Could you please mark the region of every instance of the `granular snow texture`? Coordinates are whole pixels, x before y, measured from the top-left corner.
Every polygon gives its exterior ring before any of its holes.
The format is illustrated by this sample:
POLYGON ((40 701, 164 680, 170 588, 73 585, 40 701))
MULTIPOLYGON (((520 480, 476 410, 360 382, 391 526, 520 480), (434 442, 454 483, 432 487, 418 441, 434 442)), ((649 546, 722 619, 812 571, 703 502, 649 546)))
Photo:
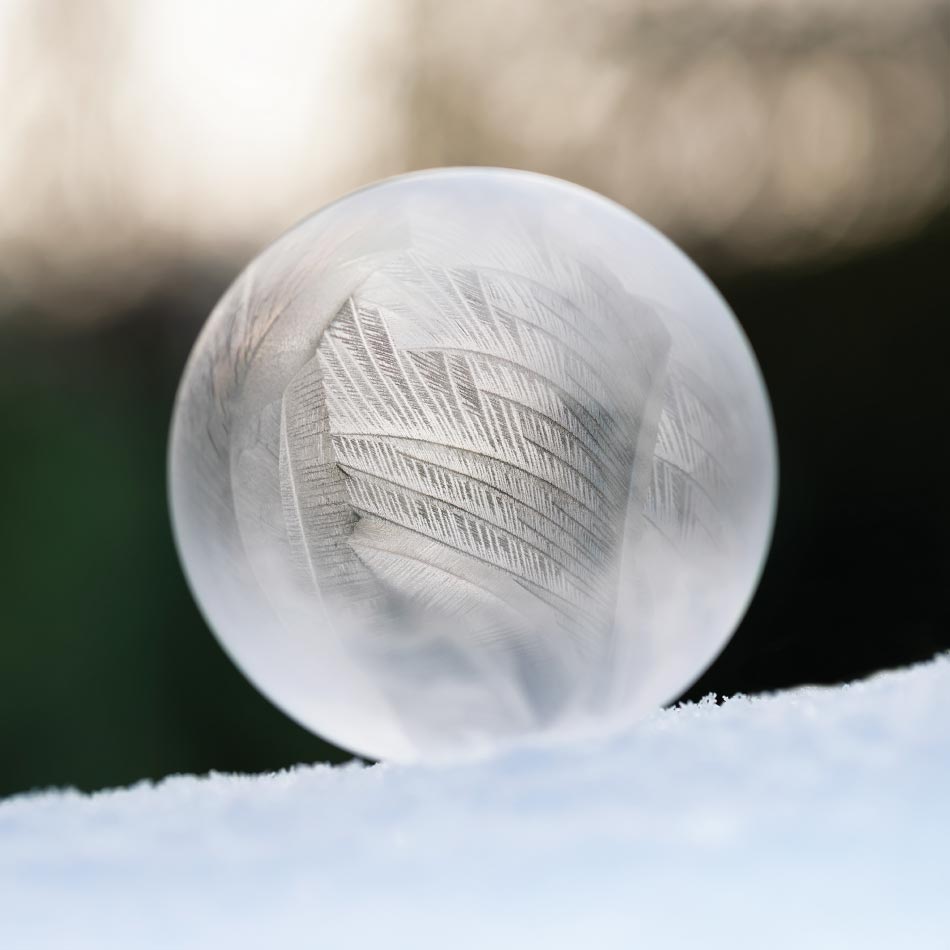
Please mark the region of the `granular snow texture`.
POLYGON ((66 790, 0 801, 0 946, 10 950, 196 948, 558 948, 877 947, 950 948, 950 656, 929 663, 839 688, 805 688, 765 697, 709 701, 663 711, 619 737, 577 747, 522 752, 490 761, 451 767, 300 767, 278 775, 183 777, 88 796, 66 790))

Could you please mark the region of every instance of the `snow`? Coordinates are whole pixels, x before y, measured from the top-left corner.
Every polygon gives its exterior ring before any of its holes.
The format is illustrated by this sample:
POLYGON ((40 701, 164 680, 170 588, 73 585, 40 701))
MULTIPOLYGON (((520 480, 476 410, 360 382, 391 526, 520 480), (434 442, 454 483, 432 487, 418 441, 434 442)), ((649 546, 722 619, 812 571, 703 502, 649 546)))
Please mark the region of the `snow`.
POLYGON ((313 947, 454 948, 867 947, 950 948, 950 655, 924 665, 839 688, 804 688, 771 696, 703 702, 660 712, 621 736, 579 747, 538 750, 457 766, 302 767, 271 775, 181 777, 87 796, 70 791, 22 796, 0 802, 0 946, 7 948, 230 948, 313 947))

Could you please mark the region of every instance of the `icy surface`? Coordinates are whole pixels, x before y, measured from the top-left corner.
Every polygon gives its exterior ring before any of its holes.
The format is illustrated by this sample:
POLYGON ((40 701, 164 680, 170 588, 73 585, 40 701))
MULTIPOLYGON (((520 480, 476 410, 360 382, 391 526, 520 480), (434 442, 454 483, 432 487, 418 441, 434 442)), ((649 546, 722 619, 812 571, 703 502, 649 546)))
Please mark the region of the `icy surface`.
POLYGON ((923 666, 887 674, 844 688, 807 688, 769 697, 685 706, 657 714, 626 734, 599 745, 531 752, 464 766, 301 767, 278 775, 185 777, 87 796, 71 792, 44 793, 0 802, 0 946, 11 948, 373 947, 394 948, 540 947, 949 947, 950 943, 950 656, 923 666))

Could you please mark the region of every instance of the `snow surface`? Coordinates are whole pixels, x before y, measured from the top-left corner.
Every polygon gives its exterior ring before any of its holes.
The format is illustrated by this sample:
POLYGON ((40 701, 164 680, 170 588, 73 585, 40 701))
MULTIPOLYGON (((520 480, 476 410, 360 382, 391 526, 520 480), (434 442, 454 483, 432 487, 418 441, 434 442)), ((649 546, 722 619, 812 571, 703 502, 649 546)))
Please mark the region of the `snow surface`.
POLYGON ((53 948, 450 948, 881 947, 950 948, 950 656, 927 664, 840 688, 806 688, 766 697, 708 701, 660 712, 625 734, 592 746, 523 752, 490 761, 451 767, 303 767, 271 775, 183 777, 87 796, 67 790, 0 801, 0 946, 14 950, 53 948))

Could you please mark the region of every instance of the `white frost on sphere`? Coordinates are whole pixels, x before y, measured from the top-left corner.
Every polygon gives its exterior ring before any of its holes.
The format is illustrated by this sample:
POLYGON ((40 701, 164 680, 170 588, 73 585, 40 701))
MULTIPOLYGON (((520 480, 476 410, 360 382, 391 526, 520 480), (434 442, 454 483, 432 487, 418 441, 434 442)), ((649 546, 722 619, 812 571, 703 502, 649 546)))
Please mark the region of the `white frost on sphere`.
POLYGON ((776 496, 776 449, 767 395, 753 355, 730 310, 700 271, 671 243, 628 211, 582 188, 535 174, 491 169, 444 169, 377 183, 329 206, 286 233, 251 263, 216 307, 193 350, 178 395, 170 446, 170 491, 177 542, 195 595, 226 650, 260 689, 296 720, 340 745, 369 757, 406 760, 475 754, 516 741, 540 741, 610 730, 673 698, 695 679, 729 639, 753 592, 769 544, 776 496))

